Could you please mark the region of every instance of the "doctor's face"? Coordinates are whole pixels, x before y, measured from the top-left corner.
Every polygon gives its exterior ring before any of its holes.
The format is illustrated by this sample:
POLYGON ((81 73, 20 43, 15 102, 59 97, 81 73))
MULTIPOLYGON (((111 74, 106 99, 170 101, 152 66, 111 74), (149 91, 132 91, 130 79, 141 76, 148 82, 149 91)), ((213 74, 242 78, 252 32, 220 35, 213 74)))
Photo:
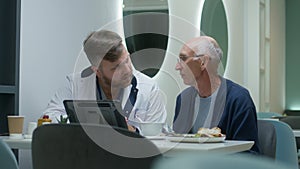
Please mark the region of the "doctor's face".
POLYGON ((132 66, 130 56, 124 46, 121 56, 117 61, 111 62, 107 60, 102 60, 102 61, 99 68, 100 74, 98 77, 99 78, 106 84, 112 86, 110 87, 115 87, 124 88, 131 84, 132 76, 133 78, 132 71, 132 66))

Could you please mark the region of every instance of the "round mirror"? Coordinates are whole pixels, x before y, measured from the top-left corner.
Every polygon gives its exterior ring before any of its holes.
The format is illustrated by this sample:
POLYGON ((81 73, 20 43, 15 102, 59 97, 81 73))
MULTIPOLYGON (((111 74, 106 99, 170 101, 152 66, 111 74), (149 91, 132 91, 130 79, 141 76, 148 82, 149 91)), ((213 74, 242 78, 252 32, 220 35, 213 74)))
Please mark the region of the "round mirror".
POLYGON ((124 30, 126 45, 128 50, 131 55, 131 59, 133 64, 136 69, 144 73, 150 77, 152 77, 156 75, 160 69, 165 57, 168 40, 169 27, 168 8, 167 0, 124 0, 123 11, 123 20, 124 30))
POLYGON ((207 35, 212 37, 217 40, 223 52, 222 64, 225 70, 226 67, 228 49, 228 32, 226 14, 224 6, 222 0, 205 0, 202 13, 201 24, 201 30, 204 35, 207 35))

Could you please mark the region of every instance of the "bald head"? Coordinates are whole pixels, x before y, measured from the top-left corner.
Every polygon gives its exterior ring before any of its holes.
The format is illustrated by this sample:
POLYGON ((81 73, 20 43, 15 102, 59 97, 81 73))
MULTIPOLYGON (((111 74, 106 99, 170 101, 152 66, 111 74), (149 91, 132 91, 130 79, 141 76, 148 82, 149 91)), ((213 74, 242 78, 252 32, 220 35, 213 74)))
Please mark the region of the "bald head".
POLYGON ((209 55, 209 56, 211 59, 219 62, 222 58, 223 54, 222 50, 216 41, 216 40, 211 37, 207 36, 199 36, 188 41, 185 45, 185 47, 187 47, 191 49, 195 54, 195 56, 203 54, 209 55))

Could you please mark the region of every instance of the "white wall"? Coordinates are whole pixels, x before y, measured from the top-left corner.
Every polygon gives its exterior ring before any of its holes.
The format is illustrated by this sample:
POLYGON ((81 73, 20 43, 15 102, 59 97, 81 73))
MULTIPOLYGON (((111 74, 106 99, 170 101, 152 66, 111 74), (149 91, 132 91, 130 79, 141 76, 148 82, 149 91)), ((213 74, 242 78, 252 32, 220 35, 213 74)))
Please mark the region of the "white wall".
POLYGON ((260 42, 260 29, 259 31, 260 25, 260 9, 259 2, 261 0, 245 0, 244 7, 245 12, 244 19, 244 58, 245 58, 243 63, 244 71, 244 83, 245 87, 249 89, 251 95, 256 106, 257 111, 258 110, 260 106, 260 73, 260 42))
MULTIPOLYGON (((59 87, 63 85, 66 75, 73 72, 75 63, 82 46, 82 42, 91 31, 96 30, 115 19, 122 17, 122 1, 120 0, 55 0, 27 0, 21 2, 21 34, 20 69, 20 114, 25 115, 25 130, 29 121, 37 121, 50 98, 59 87), (117 12, 110 12, 117 8, 117 12)), ((31 164, 30 151, 20 151, 20 169, 31 169, 31 164)))
MULTIPOLYGON (((258 111, 260 106, 260 92, 262 92, 260 88, 260 71, 259 67, 260 63, 260 45, 259 47, 260 34, 259 30, 260 24, 260 5, 259 7, 260 0, 223 0, 227 17, 229 37, 229 41, 228 58, 224 76, 248 88, 258 111)), ((280 113, 284 110, 285 100, 285 5, 284 0, 271 0, 271 13, 270 15, 271 25, 267 31, 271 32, 270 38, 271 42, 270 51, 271 54, 270 59, 270 70, 267 70, 270 76, 270 86, 267 86, 269 90, 270 106, 270 111, 274 111, 280 113)))
POLYGON ((227 64, 225 70, 224 76, 249 89, 251 95, 257 108, 259 105, 259 66, 259 24, 259 0, 223 0, 224 5, 227 16, 228 32, 229 43, 228 44, 228 55, 227 64))
POLYGON ((286 27, 285 20, 285 0, 270 0, 270 4, 271 8, 270 13, 270 29, 271 27, 270 34, 270 49, 271 47, 270 55, 271 59, 270 60, 270 111, 282 113, 285 108, 285 81, 286 83, 285 77, 286 71, 285 66, 287 66, 285 60, 286 51, 285 44, 286 44, 285 39, 286 39, 285 32, 285 25, 286 27))
POLYGON ((243 70, 244 64, 243 66, 244 60, 244 25, 243 23, 244 19, 244 1, 242 0, 223 0, 225 11, 227 16, 228 34, 228 53, 227 64, 225 69, 224 76, 236 82, 241 84, 244 83, 244 68, 243 70))

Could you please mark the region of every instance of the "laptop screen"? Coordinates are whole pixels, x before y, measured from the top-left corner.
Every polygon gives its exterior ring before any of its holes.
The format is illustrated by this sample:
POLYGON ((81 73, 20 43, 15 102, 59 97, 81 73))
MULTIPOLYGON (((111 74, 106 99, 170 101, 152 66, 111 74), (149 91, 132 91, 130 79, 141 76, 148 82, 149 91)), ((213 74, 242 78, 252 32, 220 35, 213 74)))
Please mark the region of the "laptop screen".
POLYGON ((98 101, 92 100, 64 100, 64 102, 63 103, 67 114, 69 118, 70 123, 84 123, 99 124, 103 124, 120 127, 128 129, 127 128, 127 124, 125 118, 119 113, 121 110, 121 106, 119 102, 106 100, 96 100, 98 101))

